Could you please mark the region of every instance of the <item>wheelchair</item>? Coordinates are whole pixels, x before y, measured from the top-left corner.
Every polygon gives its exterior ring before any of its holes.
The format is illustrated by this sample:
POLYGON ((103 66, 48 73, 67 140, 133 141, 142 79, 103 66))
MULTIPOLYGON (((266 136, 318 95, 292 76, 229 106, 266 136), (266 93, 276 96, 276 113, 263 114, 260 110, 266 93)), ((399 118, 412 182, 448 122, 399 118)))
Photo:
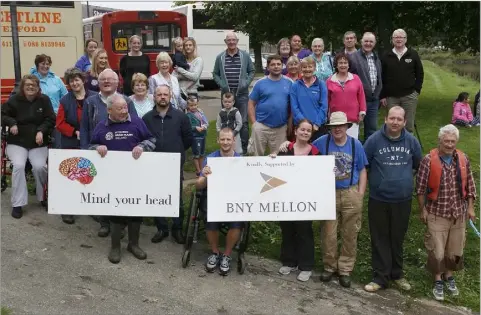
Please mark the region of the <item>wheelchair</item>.
MULTIPOLYGON (((1 192, 4 192, 8 186, 7 177, 12 176, 13 167, 8 158, 6 153, 7 141, 9 132, 7 127, 2 127, 1 130, 1 192)), ((32 166, 28 158, 25 167, 25 174, 27 182, 34 181, 34 177, 32 173, 32 166)), ((43 188, 43 199, 46 203, 48 199, 48 181, 43 188)), ((48 147, 50 148, 54 140, 54 138, 49 135, 48 140, 48 147)), ((48 158, 47 163, 48 165, 48 158)))
MULTIPOLYGON (((182 267, 186 268, 189 264, 191 257, 193 244, 198 242, 198 238, 199 230, 201 230, 201 222, 205 223, 207 219, 207 188, 196 192, 195 188, 192 192, 189 207, 189 218, 186 230, 187 231, 185 236, 184 251, 182 257, 182 267)), ((237 270, 240 275, 244 274, 247 264, 245 258, 245 253, 248 243, 250 231, 250 222, 244 222, 244 227, 242 228, 239 240, 233 249, 237 252, 237 270)), ((228 231, 228 227, 222 225, 220 232, 224 235, 226 235, 228 231)))

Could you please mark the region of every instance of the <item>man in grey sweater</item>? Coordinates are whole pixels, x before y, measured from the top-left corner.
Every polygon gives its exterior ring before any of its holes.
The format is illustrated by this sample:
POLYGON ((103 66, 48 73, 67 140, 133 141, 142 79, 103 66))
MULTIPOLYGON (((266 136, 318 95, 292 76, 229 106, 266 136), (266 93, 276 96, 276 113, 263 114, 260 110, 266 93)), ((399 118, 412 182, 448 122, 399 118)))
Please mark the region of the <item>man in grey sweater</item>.
POLYGON ((235 95, 235 106, 241 113, 243 125, 240 134, 242 144, 243 152, 247 152, 247 146, 249 137, 248 124, 248 113, 247 108, 249 87, 254 77, 255 69, 249 54, 247 51, 240 50, 237 45, 239 40, 235 32, 228 32, 225 37, 225 42, 228 48, 216 57, 213 73, 213 78, 221 90, 221 100, 223 93, 230 92, 235 95))
POLYGON ((362 82, 366 99, 367 110, 364 120, 364 142, 377 130, 378 112, 380 102, 379 98, 382 87, 382 76, 381 62, 378 56, 373 50, 376 44, 376 38, 374 34, 370 32, 365 32, 361 40, 362 48, 349 56, 350 64, 349 72, 353 73, 358 75, 362 82))

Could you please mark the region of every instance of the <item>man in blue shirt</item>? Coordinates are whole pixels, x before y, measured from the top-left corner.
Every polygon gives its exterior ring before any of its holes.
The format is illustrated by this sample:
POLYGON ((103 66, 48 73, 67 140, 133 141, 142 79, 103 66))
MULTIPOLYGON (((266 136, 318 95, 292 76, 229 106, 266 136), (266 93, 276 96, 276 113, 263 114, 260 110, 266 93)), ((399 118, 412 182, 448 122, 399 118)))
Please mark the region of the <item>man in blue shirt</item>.
MULTIPOLYGON (((94 149, 104 158, 108 150, 117 151, 132 151, 132 155, 134 159, 138 159, 144 151, 153 151, 155 148, 155 139, 147 128, 144 122, 136 116, 130 116, 127 103, 122 95, 115 94, 108 97, 106 101, 107 102, 108 118, 100 122, 94 130, 89 149, 94 149)), ((129 242, 126 249, 139 259, 146 259, 147 255, 139 246, 139 239, 142 217, 135 217, 111 216, 109 218, 111 222, 111 250, 108 257, 109 261, 115 264, 120 262, 121 258, 120 242, 122 232, 126 223, 128 226, 128 232, 129 242)))
POLYGON ((344 287, 350 287, 351 283, 350 278, 356 260, 357 238, 361 227, 363 200, 367 182, 367 173, 366 168, 368 161, 361 142, 347 135, 347 129, 352 126, 344 112, 333 112, 330 117, 330 123, 326 125, 331 129, 330 133, 317 139, 313 144, 323 155, 335 155, 336 197, 336 214, 337 220, 325 221, 322 231, 323 258, 324 270, 320 279, 326 282, 330 281, 334 273, 339 273, 339 283, 344 287), (340 255, 338 258, 338 248, 337 235, 338 223, 340 223, 342 242, 340 255))
MULTIPOLYGON (((206 222, 205 226, 208 242, 213 253, 208 258, 205 267, 208 272, 214 272, 219 266, 219 273, 224 276, 228 274, 230 270, 231 253, 233 249, 240 237, 241 229, 244 223, 238 222, 231 222, 227 223, 229 230, 226 236, 225 249, 224 254, 220 253, 218 246, 219 232, 222 223, 218 222, 206 222)), ((235 143, 234 131, 227 127, 220 130, 217 141, 220 147, 220 149, 212 153, 206 157, 201 174, 196 184, 196 189, 201 190, 207 188, 207 176, 213 173, 208 165, 208 160, 212 158, 223 157, 239 157, 239 154, 234 151, 235 143)), ((204 200, 204 205, 206 208, 206 200, 204 200)))
POLYGON ((267 58, 267 66, 269 70, 269 75, 256 82, 249 97, 248 108, 249 119, 252 125, 251 139, 249 140, 248 153, 258 156, 263 156, 267 146, 269 146, 271 152, 277 152, 278 148, 287 139, 287 126, 289 111, 289 95, 292 81, 282 75, 282 56, 272 55, 267 58))

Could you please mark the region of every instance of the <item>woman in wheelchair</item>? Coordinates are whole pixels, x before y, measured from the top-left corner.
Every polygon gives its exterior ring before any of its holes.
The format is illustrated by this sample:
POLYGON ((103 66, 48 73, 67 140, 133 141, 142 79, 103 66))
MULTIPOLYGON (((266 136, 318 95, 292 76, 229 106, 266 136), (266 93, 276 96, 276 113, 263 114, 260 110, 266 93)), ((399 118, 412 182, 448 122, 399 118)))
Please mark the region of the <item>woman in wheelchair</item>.
MULTIPOLYGON (((213 253, 207 259, 205 267, 208 272, 214 272, 218 267, 220 274, 225 276, 230 272, 231 254, 241 235, 241 230, 244 224, 240 222, 230 222, 226 223, 229 229, 226 236, 226 242, 224 254, 220 252, 218 247, 219 239, 219 232, 222 223, 216 222, 206 222, 205 225, 207 239, 213 253)), ((210 168, 207 164, 210 158, 225 157, 236 157, 241 156, 234 151, 234 132, 229 128, 224 128, 220 130, 218 137, 218 142, 220 149, 208 155, 204 161, 204 165, 199 178, 196 184, 196 189, 201 190, 207 188, 207 178, 212 172, 210 168)))
MULTIPOLYGON (((70 89, 68 93, 60 99, 60 103, 57 117, 56 118, 56 128, 60 137, 59 145, 61 149, 80 149, 80 121, 82 117, 83 104, 87 98, 96 94, 95 92, 86 89, 85 84, 86 74, 75 68, 71 68, 66 70, 64 78, 70 89)), ((75 221, 73 215, 62 215, 62 222, 69 224, 73 224, 75 221)))
POLYGON ((47 182, 47 170, 46 166, 48 154, 48 138, 52 131, 55 125, 55 114, 49 97, 41 93, 39 79, 34 75, 25 75, 21 80, 19 92, 2 105, 1 111, 2 115, 1 119, 2 125, 9 128, 9 133, 7 140, 6 152, 8 157, 13 165, 11 203, 13 208, 11 213, 13 218, 21 218, 23 215, 22 207, 28 204, 28 192, 25 174, 25 166, 28 158, 32 166, 32 172, 35 178, 37 199, 45 206, 47 201, 44 198, 44 186, 47 182))
MULTIPOLYGON (((297 278, 300 281, 308 281, 311 276, 315 261, 314 254, 314 239, 312 225, 312 221, 281 221, 280 225, 282 233, 281 254, 281 258, 282 266, 279 271, 280 274, 287 275, 299 268, 300 272, 297 278)), ((282 144, 277 155, 291 156, 300 155, 321 155, 316 147, 308 143, 311 138, 313 129, 313 125, 308 119, 302 119, 294 130, 295 134, 295 142, 286 142, 282 144)), ((275 158, 277 154, 271 154, 271 158, 275 158)))

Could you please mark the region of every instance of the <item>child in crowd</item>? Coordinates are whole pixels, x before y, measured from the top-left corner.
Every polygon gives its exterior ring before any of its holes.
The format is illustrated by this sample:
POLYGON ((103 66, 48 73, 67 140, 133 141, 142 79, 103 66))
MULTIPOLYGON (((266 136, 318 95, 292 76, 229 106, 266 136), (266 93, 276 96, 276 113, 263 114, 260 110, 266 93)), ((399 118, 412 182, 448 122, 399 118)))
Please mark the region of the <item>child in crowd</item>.
POLYGON ((242 127, 242 117, 238 109, 233 107, 235 100, 233 93, 229 92, 222 95, 222 101, 223 107, 217 117, 216 123, 216 127, 217 133, 222 129, 226 127, 230 128, 234 131, 235 143, 235 152, 241 155, 243 154, 241 141, 239 133, 242 127))
POLYGON ((196 175, 199 176, 203 162, 205 154, 205 144, 208 125, 208 121, 205 115, 202 110, 198 106, 198 94, 189 94, 187 101, 187 115, 191 123, 193 133, 192 154, 193 152, 194 165, 196 169, 196 175))
POLYGON ((469 104, 469 94, 466 92, 461 92, 458 97, 453 104, 453 108, 452 123, 459 126, 469 127, 476 126, 480 126, 480 121, 479 117, 474 118, 469 104))
POLYGON ((183 41, 181 37, 177 37, 172 41, 173 51, 173 55, 172 59, 173 63, 173 67, 180 67, 186 70, 190 70, 190 66, 187 62, 187 60, 183 52, 183 41))

